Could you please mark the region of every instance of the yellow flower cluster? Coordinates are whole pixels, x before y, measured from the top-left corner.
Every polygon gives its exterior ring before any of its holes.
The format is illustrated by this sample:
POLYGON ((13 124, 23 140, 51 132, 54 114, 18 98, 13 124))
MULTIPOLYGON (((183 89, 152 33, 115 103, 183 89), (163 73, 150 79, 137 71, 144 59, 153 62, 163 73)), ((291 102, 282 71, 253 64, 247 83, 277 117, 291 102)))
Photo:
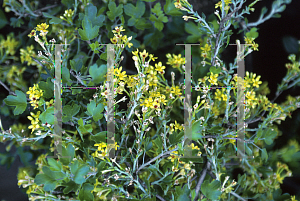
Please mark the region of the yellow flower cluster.
POLYGON ((113 44, 124 44, 124 49, 127 45, 130 49, 133 44, 129 42, 132 38, 132 36, 128 38, 127 39, 127 35, 124 35, 124 36, 120 33, 123 31, 125 31, 125 29, 123 29, 123 26, 118 27, 117 25, 115 28, 116 29, 111 31, 114 33, 114 37, 110 39, 113 44))
POLYGON ((34 109, 38 108, 39 104, 38 103, 38 99, 43 96, 43 91, 40 89, 39 88, 38 84, 34 84, 34 86, 33 87, 29 87, 29 91, 28 91, 25 93, 29 94, 29 98, 32 100, 30 102, 33 107, 34 105, 34 109))
POLYGON ((38 31, 41 33, 38 35, 42 36, 46 36, 48 32, 47 30, 49 26, 50 25, 45 24, 47 23, 42 23, 38 25, 37 26, 37 27, 31 31, 28 35, 29 38, 33 37, 31 36, 36 36, 36 31, 38 31))
POLYGON ((18 77, 21 76, 26 69, 26 67, 25 67, 18 69, 17 66, 13 65, 11 69, 9 71, 6 76, 7 78, 11 78, 16 75, 14 74, 16 73, 18 77))
POLYGON ((285 177, 289 177, 292 176, 292 172, 291 172, 286 164, 282 164, 281 162, 277 162, 276 180, 281 184, 282 184, 285 177), (286 171, 285 174, 282 174, 283 171, 286 171))
MULTIPOLYGON (((216 89, 215 95, 215 99, 218 99, 219 101, 223 100, 225 103, 227 100, 227 89, 226 88, 222 88, 222 90, 216 89)), ((229 98, 231 97, 230 95, 229 98)))
POLYGON ((65 12, 62 17, 61 15, 60 18, 60 19, 64 20, 70 23, 72 22, 72 16, 74 15, 74 11, 71 9, 65 10, 65 12))
POLYGON ((184 130, 184 126, 177 123, 176 119, 175 121, 175 125, 174 123, 169 124, 171 125, 166 127, 169 128, 170 128, 169 134, 173 134, 174 131, 179 130, 184 130))
POLYGON ((6 52, 5 52, 8 56, 8 54, 13 55, 16 53, 17 46, 19 45, 19 42, 15 40, 14 35, 15 34, 11 33, 7 36, 7 39, 6 40, 2 39, 0 43, 0 49, 2 53, 3 49, 3 48, 6 49, 6 52))
MULTIPOLYGON (((107 143, 102 142, 98 144, 95 144, 93 145, 98 147, 98 149, 93 153, 92 154, 93 157, 104 158, 107 154, 107 153, 111 148, 111 146, 107 146, 107 143), (100 152, 102 153, 98 153, 98 151, 100 152)), ((120 146, 119 145, 118 146, 116 141, 115 143, 115 150, 118 150, 116 149, 120 146)))
POLYGON ((21 48, 20 50, 20 54, 21 56, 20 55, 21 61, 22 63, 27 62, 27 66, 34 65, 38 65, 31 57, 31 56, 35 56, 34 47, 32 44, 31 46, 27 46, 27 48, 26 49, 28 50, 26 50, 21 48))
POLYGON ((31 134, 36 130, 39 128, 40 128, 39 123, 39 118, 41 111, 38 111, 37 114, 35 114, 32 112, 30 112, 31 116, 26 117, 31 121, 31 125, 27 128, 32 129, 31 134))
POLYGON ((218 74, 211 73, 209 78, 208 81, 213 85, 217 85, 217 79, 218 81, 217 77, 218 79, 218 74))
POLYGON ((171 55, 169 52, 167 55, 166 53, 166 58, 167 56, 168 60, 166 64, 168 64, 172 66, 174 68, 180 69, 182 66, 183 65, 185 64, 185 58, 183 58, 182 59, 181 54, 175 55, 174 53, 171 57, 171 55))
MULTIPOLYGON (((230 9, 229 4, 233 3, 230 1, 232 0, 224 0, 225 7, 224 8, 224 9, 226 12, 230 9)), ((219 1, 219 2, 215 4, 215 8, 221 7, 219 8, 222 9, 222 1, 219 1)))
POLYGON ((245 36, 245 38, 244 36, 246 44, 251 45, 253 50, 258 51, 258 47, 259 45, 258 44, 254 42, 254 38, 249 38, 245 36))

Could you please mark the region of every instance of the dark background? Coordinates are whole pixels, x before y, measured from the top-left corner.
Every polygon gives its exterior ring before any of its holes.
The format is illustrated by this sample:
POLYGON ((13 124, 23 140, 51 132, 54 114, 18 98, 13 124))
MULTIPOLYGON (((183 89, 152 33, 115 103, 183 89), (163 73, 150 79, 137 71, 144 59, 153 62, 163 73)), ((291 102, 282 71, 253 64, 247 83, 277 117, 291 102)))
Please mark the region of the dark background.
MULTIPOLYGON (((285 64, 289 62, 287 58, 289 55, 285 49, 282 41, 284 36, 291 36, 300 40, 300 11, 300 0, 293 0, 292 3, 287 5, 285 11, 281 14, 281 18, 273 18, 258 26, 259 37, 254 41, 259 44, 259 51, 254 51, 246 59, 246 70, 261 75, 261 81, 267 81, 271 92, 268 96, 269 100, 271 100, 275 97, 275 93, 277 89, 277 84, 280 83, 286 72, 285 64)), ((9 170, 6 169, 6 167, 0 166, 0 200, 15 201, 22 201, 28 200, 26 194, 22 193, 17 185, 17 177, 18 167, 22 165, 18 157, 9 170)), ((283 133, 275 142, 274 148, 275 150, 285 145, 290 138, 296 138, 299 143, 300 139, 300 127, 300 112, 298 108, 292 115, 293 119, 288 118, 278 126, 283 133)), ((284 194, 286 192, 293 195, 298 194, 299 196, 300 182, 300 171, 293 172, 293 177, 286 178, 281 186, 284 194)), ((206 15, 212 13, 214 9, 214 3, 218 1, 201 1, 201 3, 196 3, 200 0, 190 0, 189 2, 194 6, 194 10, 201 14, 203 11, 206 15)), ((259 17, 261 8, 265 6, 268 8, 267 14, 269 13, 273 0, 264 0, 255 5, 256 12, 246 16, 249 20, 249 22, 255 22, 259 17)), ((299 88, 300 87, 287 90, 279 96, 275 102, 280 103, 286 100, 286 96, 289 94, 293 96, 300 95, 299 88)), ((229 46, 224 53, 224 60, 232 62, 236 52, 235 46, 229 46)), ((4 129, 8 129, 13 123, 13 121, 9 119, 4 119, 5 117, 1 116, 4 129)), ((4 36, 15 29, 7 26, 0 32, 4 36)), ((235 39, 239 38, 241 41, 241 35, 232 37, 230 42, 235 44, 235 39)), ((4 152, 7 144, 0 144, 0 152, 4 152)), ((1 93, 8 94, 2 86, 0 86, 1 93)), ((11 16, 13 13, 6 13, 7 16, 11 16)), ((0 1, 1 9, 4 10, 2 7, 2 1, 0 1)), ((163 8, 164 2, 160 1, 163 8)), ((15 152, 14 146, 11 151, 15 152)))

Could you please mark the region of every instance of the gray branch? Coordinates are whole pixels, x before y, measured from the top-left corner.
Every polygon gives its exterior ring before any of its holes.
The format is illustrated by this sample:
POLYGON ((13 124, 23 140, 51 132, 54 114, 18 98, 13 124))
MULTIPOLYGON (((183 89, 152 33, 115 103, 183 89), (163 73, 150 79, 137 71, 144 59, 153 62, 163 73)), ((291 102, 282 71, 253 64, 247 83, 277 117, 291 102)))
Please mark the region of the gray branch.
POLYGON ((197 200, 199 196, 198 195, 202 184, 206 175, 208 168, 209 170, 210 164, 208 160, 205 167, 206 168, 204 168, 200 177, 196 186, 195 191, 196 195, 194 201, 198 201, 197 200))

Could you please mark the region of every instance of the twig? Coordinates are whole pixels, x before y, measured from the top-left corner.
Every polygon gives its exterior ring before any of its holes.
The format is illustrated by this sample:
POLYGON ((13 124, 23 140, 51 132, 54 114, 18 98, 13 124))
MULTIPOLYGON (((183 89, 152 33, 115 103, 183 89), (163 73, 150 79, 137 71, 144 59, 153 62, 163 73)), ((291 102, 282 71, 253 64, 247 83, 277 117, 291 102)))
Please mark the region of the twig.
POLYGON ((161 197, 162 196, 156 195, 156 197, 162 201, 167 201, 161 197))
POLYGON ((38 60, 32 56, 31 57, 32 59, 44 68, 49 76, 53 78, 50 72, 46 66, 44 65, 38 60))
POLYGON ((204 168, 200 177, 196 186, 195 191, 196 197, 195 195, 194 201, 198 201, 197 200, 199 196, 198 196, 201 186, 201 185, 203 182, 206 175, 208 168, 209 170, 210 164, 208 160, 205 167, 206 168, 204 168))
POLYGON ((84 84, 80 77, 74 74, 76 73, 72 72, 75 70, 71 69, 70 70, 70 74, 76 78, 81 84, 86 86, 86 84, 84 84))
MULTIPOLYGON (((0 79, 0 84, 11 94, 15 96, 16 96, 15 92, 11 91, 0 79)), ((31 101, 28 97, 27 99, 26 97, 27 101, 31 101)))
POLYGON ((136 174, 139 174, 137 173, 148 165, 152 163, 154 161, 159 158, 162 158, 167 157, 165 156, 173 152, 174 151, 178 150, 178 145, 175 149, 168 151, 157 156, 141 166, 140 166, 136 172, 136 174))
POLYGON ((234 192, 230 192, 230 194, 231 194, 239 199, 243 201, 245 201, 247 200, 243 198, 234 192))
MULTIPOLYGON (((50 9, 51 8, 59 6, 56 4, 55 5, 47 6, 43 8, 33 11, 33 13, 39 15, 37 17, 41 16, 42 14, 42 12, 41 11, 50 9)), ((27 13, 23 15, 25 16, 24 17, 28 16, 29 15, 31 14, 27 13)))
POLYGON ((220 22, 219 30, 217 35, 216 38, 216 45, 214 50, 214 54, 212 62, 212 66, 214 66, 216 57, 219 49, 221 47, 218 45, 220 38, 221 32, 227 31, 225 30, 229 28, 230 27, 223 28, 223 26, 225 23, 226 22, 230 19, 232 15, 240 9, 241 9, 243 3, 242 2, 244 1, 241 1, 240 5, 230 13, 226 15, 227 16, 223 18, 220 22))

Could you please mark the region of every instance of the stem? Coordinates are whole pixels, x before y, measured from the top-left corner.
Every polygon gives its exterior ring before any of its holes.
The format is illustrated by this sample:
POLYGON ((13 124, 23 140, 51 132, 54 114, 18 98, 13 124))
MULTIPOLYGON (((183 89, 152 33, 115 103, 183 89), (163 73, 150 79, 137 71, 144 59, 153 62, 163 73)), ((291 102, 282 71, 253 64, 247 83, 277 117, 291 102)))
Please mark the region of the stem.
POLYGON ((207 161, 205 168, 204 168, 200 177, 196 186, 195 191, 196 197, 195 195, 194 201, 197 201, 199 196, 198 196, 201 186, 201 185, 203 182, 206 175, 207 169, 208 169, 210 165, 209 161, 207 161))
POLYGON ((230 194, 231 194, 239 199, 243 201, 247 201, 246 200, 234 192, 230 192, 230 194))
POLYGON ((144 164, 139 168, 138 169, 136 172, 136 174, 139 174, 137 173, 148 165, 152 163, 154 161, 159 158, 163 158, 162 157, 167 155, 168 154, 172 153, 174 151, 178 150, 178 145, 175 149, 168 151, 157 156, 146 163, 144 164))

